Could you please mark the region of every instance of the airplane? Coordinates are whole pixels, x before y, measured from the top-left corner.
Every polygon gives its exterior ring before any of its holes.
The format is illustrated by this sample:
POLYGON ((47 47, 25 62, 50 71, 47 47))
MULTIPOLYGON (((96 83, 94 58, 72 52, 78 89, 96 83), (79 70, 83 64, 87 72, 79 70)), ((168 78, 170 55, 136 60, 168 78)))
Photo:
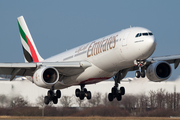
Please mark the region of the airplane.
POLYGON ((156 41, 155 37, 151 31, 145 28, 141 27, 133 27, 127 28, 115 33, 106 36, 64 52, 46 59, 43 59, 40 55, 36 47, 28 28, 23 16, 17 17, 20 36, 24 55, 25 63, 0 63, 0 74, 7 75, 11 75, 10 82, 17 76, 24 76, 33 83, 40 87, 48 89, 47 94, 44 99, 44 103, 48 105, 50 101, 57 105, 58 100, 61 96, 61 91, 59 90, 75 85, 81 87, 75 90, 75 94, 81 101, 86 97, 88 100, 91 99, 91 92, 86 89, 84 85, 93 84, 109 79, 113 77, 115 83, 112 87, 111 91, 108 95, 109 102, 115 99, 121 101, 122 97, 125 93, 125 89, 123 86, 119 87, 120 82, 126 75, 130 71, 136 71, 134 75, 138 78, 147 76, 148 79, 155 82, 158 82, 166 80, 171 76, 172 70, 170 64, 174 63, 175 70, 178 66, 180 61, 180 55, 176 55, 148 58, 152 55, 156 48, 156 41))

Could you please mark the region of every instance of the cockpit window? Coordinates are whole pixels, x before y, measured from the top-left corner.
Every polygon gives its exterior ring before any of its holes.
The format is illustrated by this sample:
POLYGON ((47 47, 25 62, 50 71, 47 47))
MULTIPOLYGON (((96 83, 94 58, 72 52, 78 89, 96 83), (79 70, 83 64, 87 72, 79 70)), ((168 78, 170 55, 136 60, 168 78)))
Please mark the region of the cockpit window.
POLYGON ((149 35, 153 35, 154 34, 150 32, 149 35))
POLYGON ((134 37, 139 37, 139 32, 138 34, 134 37))
POLYGON ((141 35, 141 33, 139 33, 135 36, 138 37, 142 36, 141 35))
POLYGON ((136 34, 135 38, 136 37, 145 36, 152 36, 154 34, 150 32, 148 33, 140 33, 136 34))
POLYGON ((148 33, 143 33, 142 32, 143 36, 148 36, 148 33))

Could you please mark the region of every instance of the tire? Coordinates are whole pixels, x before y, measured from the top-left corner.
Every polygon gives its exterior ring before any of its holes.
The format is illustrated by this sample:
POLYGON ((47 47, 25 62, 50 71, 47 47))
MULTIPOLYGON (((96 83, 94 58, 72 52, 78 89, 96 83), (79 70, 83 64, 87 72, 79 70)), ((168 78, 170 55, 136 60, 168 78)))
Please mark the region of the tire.
POLYGON ((56 97, 59 98, 61 97, 61 92, 62 91, 58 90, 56 92, 56 97))
POLYGON ((116 96, 116 99, 119 101, 121 101, 122 97, 120 93, 119 92, 116 96))
POLYGON ((46 96, 44 98, 44 102, 47 106, 49 103, 49 98, 50 97, 46 96))
POLYGON ((53 97, 53 91, 49 90, 48 93, 48 97, 51 98, 53 97))
POLYGON ((53 103, 56 104, 58 103, 58 99, 55 95, 53 98, 53 103))
POLYGON ((145 70, 141 71, 141 77, 144 78, 145 76, 145 71, 143 71, 145 70))
POLYGON ((117 88, 115 87, 113 87, 111 91, 114 96, 117 92, 117 88))
POLYGON ((108 99, 110 102, 113 101, 113 94, 111 93, 108 94, 108 99))
POLYGON ((123 95, 125 94, 125 88, 124 87, 120 87, 120 94, 123 95))
POLYGON ((79 97, 80 95, 80 89, 76 89, 75 92, 76 97, 79 97))
POLYGON ((84 100, 85 95, 84 91, 81 91, 80 94, 79 98, 80 96, 80 100, 84 100))
POLYGON ((84 89, 84 93, 87 93, 87 89, 85 87, 84 89))
POLYGON ((91 98, 91 92, 89 91, 87 91, 87 99, 90 100, 91 98))
POLYGON ((136 77, 139 78, 140 78, 141 74, 140 71, 136 71, 136 77))

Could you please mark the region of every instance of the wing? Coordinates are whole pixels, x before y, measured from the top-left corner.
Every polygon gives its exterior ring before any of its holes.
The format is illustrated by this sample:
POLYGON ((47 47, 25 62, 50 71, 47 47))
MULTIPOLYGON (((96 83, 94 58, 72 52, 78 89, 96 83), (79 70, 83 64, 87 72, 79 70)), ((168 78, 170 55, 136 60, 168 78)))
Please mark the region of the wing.
POLYGON ((150 64, 154 62, 155 61, 165 61, 169 63, 170 64, 174 63, 174 68, 176 69, 178 67, 180 60, 180 55, 168 55, 168 56, 154 57, 147 59, 147 64, 150 64))
POLYGON ((39 67, 44 66, 50 66, 56 68, 58 70, 60 74, 67 76, 72 76, 83 72, 86 68, 92 66, 90 65, 92 64, 87 61, 76 61, 72 62, 73 61, 69 62, 50 62, 34 63, 0 63, 0 75, 4 75, 3 74, 7 75, 11 75, 10 81, 11 80, 13 80, 16 75, 23 76, 33 76, 34 73, 39 67))
MULTIPOLYGON (((173 64, 174 62, 174 68, 175 70, 178 66, 180 62, 180 55, 167 55, 169 56, 164 56, 156 57, 148 58, 146 61, 146 65, 145 66, 146 68, 151 64, 158 61, 165 61, 169 63, 169 64, 173 64)), ((134 71, 139 69, 138 66, 133 66, 129 68, 126 69, 129 71, 134 71)))

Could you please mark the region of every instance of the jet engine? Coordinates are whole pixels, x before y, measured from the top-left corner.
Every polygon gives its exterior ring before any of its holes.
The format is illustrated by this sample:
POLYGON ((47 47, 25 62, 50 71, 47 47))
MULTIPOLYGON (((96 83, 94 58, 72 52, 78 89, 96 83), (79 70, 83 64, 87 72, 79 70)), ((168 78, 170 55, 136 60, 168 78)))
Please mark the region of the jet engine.
POLYGON ((170 64, 164 61, 159 61, 157 62, 156 62, 148 66, 146 73, 148 79, 155 82, 160 82, 168 79, 171 75, 172 70, 170 65, 168 65, 170 64))
POLYGON ((34 73, 33 77, 33 81, 36 85, 41 87, 48 88, 55 84, 56 84, 59 79, 59 73, 56 68, 52 67, 48 67, 44 66, 40 68, 34 73))

